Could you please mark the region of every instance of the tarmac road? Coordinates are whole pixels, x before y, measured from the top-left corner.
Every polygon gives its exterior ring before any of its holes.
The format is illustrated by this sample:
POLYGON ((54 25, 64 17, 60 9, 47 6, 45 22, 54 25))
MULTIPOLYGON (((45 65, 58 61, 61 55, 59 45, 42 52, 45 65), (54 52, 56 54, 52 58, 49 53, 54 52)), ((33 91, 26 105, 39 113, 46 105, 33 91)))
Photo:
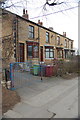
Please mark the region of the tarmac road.
POLYGON ((21 102, 14 106, 14 108, 6 113, 4 115, 5 118, 78 118, 78 78, 76 78, 69 80, 65 80, 58 77, 51 77, 46 79, 42 81, 44 82, 36 82, 32 84, 22 88, 17 89, 18 94, 21 96, 21 102))

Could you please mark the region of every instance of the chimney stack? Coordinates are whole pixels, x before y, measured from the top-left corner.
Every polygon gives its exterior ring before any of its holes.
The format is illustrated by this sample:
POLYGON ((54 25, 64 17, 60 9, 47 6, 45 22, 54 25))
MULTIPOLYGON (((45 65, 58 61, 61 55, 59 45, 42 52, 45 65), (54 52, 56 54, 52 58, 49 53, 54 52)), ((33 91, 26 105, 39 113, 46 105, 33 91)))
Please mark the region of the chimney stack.
POLYGON ((49 27, 49 29, 53 31, 53 27, 49 27))
POLYGON ((23 14, 22 17, 26 18, 24 19, 29 19, 28 11, 26 9, 26 12, 24 8, 23 10, 23 14))
POLYGON ((42 23, 39 19, 38 22, 38 24, 42 26, 43 25, 43 21, 42 23))
POLYGON ((66 36, 66 32, 63 32, 63 36, 67 37, 66 36))

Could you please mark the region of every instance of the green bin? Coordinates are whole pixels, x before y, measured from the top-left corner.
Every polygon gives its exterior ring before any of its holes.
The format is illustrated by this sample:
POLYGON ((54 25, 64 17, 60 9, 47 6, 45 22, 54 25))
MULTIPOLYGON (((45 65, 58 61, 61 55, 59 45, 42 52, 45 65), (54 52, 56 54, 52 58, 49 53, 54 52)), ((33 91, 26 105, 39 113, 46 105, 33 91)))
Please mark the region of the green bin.
POLYGON ((38 75, 39 73, 39 67, 41 66, 37 65, 33 65, 33 73, 34 75, 38 75))
POLYGON ((33 74, 33 65, 30 69, 30 73, 33 74))

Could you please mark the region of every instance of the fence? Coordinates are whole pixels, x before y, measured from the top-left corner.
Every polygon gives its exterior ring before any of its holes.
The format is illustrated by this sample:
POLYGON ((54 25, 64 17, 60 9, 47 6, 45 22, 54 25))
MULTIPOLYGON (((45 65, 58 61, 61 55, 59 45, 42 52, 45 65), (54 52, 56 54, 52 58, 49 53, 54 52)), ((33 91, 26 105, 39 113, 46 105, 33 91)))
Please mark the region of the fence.
POLYGON ((53 65, 47 65, 44 63, 36 62, 32 62, 28 61, 30 62, 21 62, 11 63, 10 66, 10 78, 11 82, 12 86, 11 84, 13 90, 17 88, 22 87, 26 85, 30 85, 35 83, 36 82, 40 82, 43 80, 43 76, 44 78, 46 77, 50 77, 54 75, 54 74, 58 72, 57 71, 58 67, 56 65, 56 67, 54 66, 53 68, 53 65))
POLYGON ((37 62, 38 63, 26 62, 18 62, 16 63, 11 63, 10 66, 10 78, 12 85, 11 85, 13 90, 17 88, 22 87, 26 85, 30 85, 34 83, 35 82, 41 82, 42 78, 42 72, 40 75, 40 70, 41 68, 39 63, 37 62))
POLYGON ((62 75, 67 73, 76 72, 78 69, 77 70, 78 66, 77 68, 78 63, 76 59, 68 60, 70 61, 58 60, 54 59, 50 64, 40 63, 42 62, 35 62, 37 61, 33 62, 31 61, 23 62, 19 62, 11 63, 10 66, 10 71, 11 72, 7 71, 8 81, 10 78, 11 82, 11 89, 14 90, 14 89, 28 85, 29 87, 32 84, 39 82, 40 82, 46 78, 44 77, 58 76, 62 76, 62 75))

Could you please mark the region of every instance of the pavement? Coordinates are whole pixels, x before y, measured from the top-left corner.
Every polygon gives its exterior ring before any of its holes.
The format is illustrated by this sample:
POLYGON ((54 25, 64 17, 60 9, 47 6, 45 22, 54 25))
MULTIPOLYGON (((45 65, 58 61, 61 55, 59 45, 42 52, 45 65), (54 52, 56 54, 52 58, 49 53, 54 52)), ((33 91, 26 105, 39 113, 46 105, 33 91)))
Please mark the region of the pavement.
POLYGON ((69 80, 65 80, 59 77, 49 77, 45 79, 43 77, 43 81, 37 82, 32 83, 34 84, 28 84, 24 87, 22 88, 18 88, 17 91, 21 98, 21 102, 14 106, 14 108, 5 113, 3 117, 6 118, 78 118, 78 79, 77 77, 69 80))

